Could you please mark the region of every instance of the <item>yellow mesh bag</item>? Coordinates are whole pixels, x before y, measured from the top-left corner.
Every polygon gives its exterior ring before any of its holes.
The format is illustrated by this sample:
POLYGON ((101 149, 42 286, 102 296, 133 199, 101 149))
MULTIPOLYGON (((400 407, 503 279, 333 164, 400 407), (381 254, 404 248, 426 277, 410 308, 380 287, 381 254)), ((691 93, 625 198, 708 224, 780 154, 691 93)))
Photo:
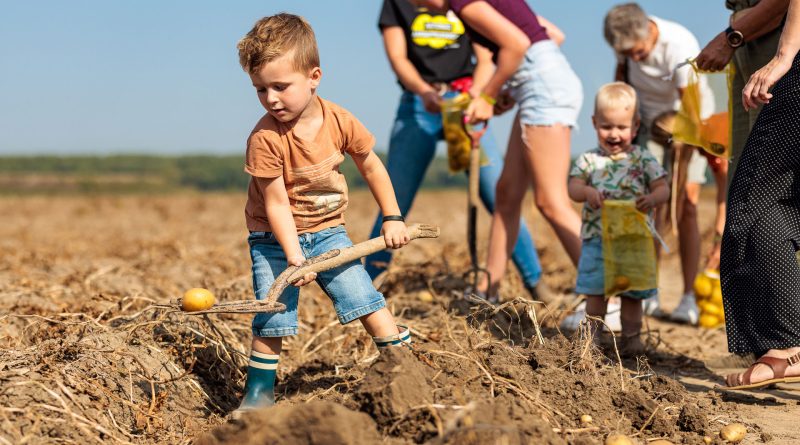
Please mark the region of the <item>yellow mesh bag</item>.
POLYGON ((471 141, 464 128, 463 123, 463 113, 469 104, 470 100, 470 95, 463 93, 453 98, 443 101, 441 105, 442 114, 443 132, 447 145, 448 163, 450 172, 454 173, 465 170, 469 167, 469 163, 471 146, 471 141))
POLYGON ((729 65, 720 75, 726 76, 728 103, 726 111, 718 112, 705 119, 701 119, 701 100, 699 82, 701 74, 711 76, 700 72, 695 63, 692 61, 687 63, 692 67, 689 84, 684 91, 679 110, 676 117, 673 135, 674 140, 699 147, 715 156, 729 159, 731 155, 730 141, 731 127, 731 114, 730 109, 732 102, 730 98, 733 75, 733 66, 729 65))
POLYGON ((611 296, 625 291, 636 290, 647 290, 657 288, 657 271, 656 256, 653 236, 645 214, 637 210, 634 201, 618 200, 607 200, 602 203, 602 231, 604 274, 604 288, 606 296, 611 296))

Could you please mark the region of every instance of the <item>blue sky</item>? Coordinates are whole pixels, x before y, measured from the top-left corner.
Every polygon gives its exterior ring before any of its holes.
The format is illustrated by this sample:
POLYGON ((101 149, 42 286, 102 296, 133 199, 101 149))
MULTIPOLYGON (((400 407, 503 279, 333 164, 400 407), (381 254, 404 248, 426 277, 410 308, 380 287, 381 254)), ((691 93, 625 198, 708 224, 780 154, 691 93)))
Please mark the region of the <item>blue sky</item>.
MULTIPOLYGON (((217 153, 242 153, 248 132, 263 112, 247 77, 239 68, 235 44, 259 17, 283 11, 304 15, 316 30, 324 76, 319 94, 351 110, 377 137, 379 150, 386 146, 400 90, 386 60, 376 22, 381 2, 376 0, 194 1, 74 1, 3 2, 0 29, 0 154, 217 153)), ((601 35, 602 20, 608 9, 620 1, 596 0, 528 1, 535 11, 558 25, 568 35, 563 50, 582 81, 586 97, 571 151, 579 153, 595 144, 590 119, 592 98, 597 88, 612 78, 614 57, 601 35)), ((695 33, 702 46, 728 24, 723 0, 647 0, 639 2, 648 13, 679 22, 695 33)), ((504 146, 511 121, 509 115, 492 122, 496 135, 504 146)))

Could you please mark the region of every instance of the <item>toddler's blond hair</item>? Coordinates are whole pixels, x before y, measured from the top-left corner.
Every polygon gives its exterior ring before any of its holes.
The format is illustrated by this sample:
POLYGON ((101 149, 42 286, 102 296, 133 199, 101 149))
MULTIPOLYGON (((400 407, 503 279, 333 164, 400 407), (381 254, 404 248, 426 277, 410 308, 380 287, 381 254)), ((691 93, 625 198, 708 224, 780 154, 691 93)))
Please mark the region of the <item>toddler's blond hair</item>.
POLYGON ((633 87, 623 82, 614 82, 603 85, 598 91, 595 98, 594 112, 596 115, 599 110, 612 109, 617 109, 622 108, 627 110, 629 109, 634 112, 634 120, 639 118, 638 106, 636 93, 633 87))
POLYGON ((306 20, 299 16, 286 13, 281 13, 276 15, 265 17, 256 22, 254 26, 238 43, 239 58, 242 68, 250 74, 256 74, 263 65, 292 51, 293 66, 296 70, 306 72, 316 67, 320 66, 318 48, 313 30, 306 20))

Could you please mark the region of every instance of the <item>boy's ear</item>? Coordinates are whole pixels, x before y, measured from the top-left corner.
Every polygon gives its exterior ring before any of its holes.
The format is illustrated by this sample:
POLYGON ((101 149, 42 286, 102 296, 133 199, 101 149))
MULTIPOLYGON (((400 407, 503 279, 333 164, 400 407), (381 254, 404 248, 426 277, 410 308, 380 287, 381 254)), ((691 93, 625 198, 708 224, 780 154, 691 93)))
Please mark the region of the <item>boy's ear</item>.
POLYGON ((317 88, 320 82, 322 76, 322 72, 320 67, 314 67, 309 73, 309 78, 311 82, 311 87, 313 88, 317 88))
POLYGON ((632 126, 631 132, 632 136, 632 139, 635 139, 638 134, 638 131, 640 127, 641 121, 640 117, 635 115, 634 120, 632 126))

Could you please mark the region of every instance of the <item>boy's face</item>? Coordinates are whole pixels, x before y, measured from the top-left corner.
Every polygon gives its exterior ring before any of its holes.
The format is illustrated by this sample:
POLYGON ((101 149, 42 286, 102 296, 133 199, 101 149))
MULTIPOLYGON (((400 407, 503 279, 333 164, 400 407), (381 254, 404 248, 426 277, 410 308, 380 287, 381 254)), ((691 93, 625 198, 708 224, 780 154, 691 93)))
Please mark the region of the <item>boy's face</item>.
POLYGON ((300 72, 293 65, 292 60, 293 54, 290 52, 263 65, 256 74, 250 74, 253 85, 256 89, 259 101, 272 117, 282 122, 290 122, 301 116, 313 97, 315 91, 319 84, 322 74, 319 67, 315 67, 307 73, 300 72))
POLYGON ((593 123, 596 130, 599 144, 602 149, 608 154, 614 154, 626 152, 630 150, 632 142, 636 135, 639 125, 639 121, 635 117, 634 110, 622 108, 609 108, 603 109, 598 109, 592 117, 593 123))

